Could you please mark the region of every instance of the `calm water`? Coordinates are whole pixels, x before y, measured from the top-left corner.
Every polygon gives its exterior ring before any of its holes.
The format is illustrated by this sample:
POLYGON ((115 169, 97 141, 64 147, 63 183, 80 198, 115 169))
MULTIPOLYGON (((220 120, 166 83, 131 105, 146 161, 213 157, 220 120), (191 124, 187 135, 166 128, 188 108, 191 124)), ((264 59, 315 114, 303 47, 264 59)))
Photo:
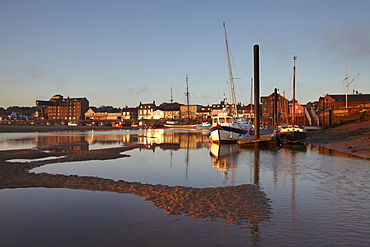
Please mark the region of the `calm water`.
MULTIPOLYGON (((144 143, 145 148, 128 151, 129 157, 104 161, 89 161, 54 164, 32 169, 33 173, 72 174, 154 184, 203 188, 210 187, 230 186, 242 184, 257 184, 270 200, 272 211, 271 222, 260 224, 252 231, 235 225, 184 216, 174 219, 139 196, 109 192, 60 189, 32 188, 0 189, 0 237, 2 246, 203 246, 370 246, 370 161, 351 157, 340 153, 309 145, 302 145, 278 149, 263 147, 240 148, 236 145, 209 145, 206 132, 157 130, 148 132, 144 131, 78 132, 46 133, 22 133, 0 134, 0 146, 1 150, 24 148, 49 147, 55 143, 71 142, 75 143, 74 150, 98 149, 121 146, 130 143, 144 143)), ((64 150, 60 147, 56 147, 60 151, 64 150)))

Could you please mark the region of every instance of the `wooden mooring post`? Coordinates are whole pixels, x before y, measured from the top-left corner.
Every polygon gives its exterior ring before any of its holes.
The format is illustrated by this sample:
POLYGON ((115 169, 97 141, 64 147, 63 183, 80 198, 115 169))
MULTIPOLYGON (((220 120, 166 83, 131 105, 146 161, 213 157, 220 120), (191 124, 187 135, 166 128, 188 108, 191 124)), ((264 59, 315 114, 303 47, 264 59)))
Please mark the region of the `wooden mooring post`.
POLYGON ((272 135, 273 130, 268 131, 264 131, 262 138, 260 135, 260 96, 259 67, 259 45, 255 44, 257 45, 254 45, 254 128, 255 126, 254 131, 255 131, 254 136, 251 137, 246 139, 237 141, 238 144, 241 145, 252 144, 264 142, 273 142, 272 135))
POLYGON ((259 45, 255 44, 257 45, 254 45, 254 119, 255 133, 255 137, 257 140, 260 136, 260 128, 259 130, 260 122, 260 96, 259 77, 259 45))

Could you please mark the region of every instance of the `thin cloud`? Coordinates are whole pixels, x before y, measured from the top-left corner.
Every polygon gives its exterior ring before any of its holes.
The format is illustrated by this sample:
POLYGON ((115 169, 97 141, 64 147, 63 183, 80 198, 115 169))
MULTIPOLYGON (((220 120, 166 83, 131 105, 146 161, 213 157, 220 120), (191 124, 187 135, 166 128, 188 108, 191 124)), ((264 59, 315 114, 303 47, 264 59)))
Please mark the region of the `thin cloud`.
POLYGON ((32 65, 29 69, 29 74, 32 79, 35 79, 41 77, 43 74, 43 72, 35 67, 33 66, 32 65))
POLYGON ((334 33, 329 33, 327 38, 327 42, 324 48, 331 53, 335 53, 338 59, 343 60, 349 60, 360 59, 365 58, 370 56, 370 27, 354 27, 350 28, 345 28, 339 29, 334 33))
POLYGON ((129 88, 127 91, 128 94, 133 95, 139 95, 147 92, 148 90, 149 89, 145 86, 143 87, 129 88))

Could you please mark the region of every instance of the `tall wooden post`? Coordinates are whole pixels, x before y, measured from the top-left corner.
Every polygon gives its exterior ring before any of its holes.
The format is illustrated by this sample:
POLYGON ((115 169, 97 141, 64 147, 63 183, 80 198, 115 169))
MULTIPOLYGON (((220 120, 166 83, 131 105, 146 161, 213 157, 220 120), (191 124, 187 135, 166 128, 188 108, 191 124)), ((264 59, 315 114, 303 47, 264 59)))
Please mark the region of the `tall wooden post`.
POLYGON ((274 91, 274 102, 273 107, 274 105, 273 112, 273 127, 276 128, 277 124, 277 105, 278 99, 277 88, 275 88, 274 91))
POLYGON ((255 139, 260 138, 260 101, 260 96, 259 77, 259 45, 255 44, 257 45, 254 45, 254 113, 255 119, 254 123, 255 131, 255 139))

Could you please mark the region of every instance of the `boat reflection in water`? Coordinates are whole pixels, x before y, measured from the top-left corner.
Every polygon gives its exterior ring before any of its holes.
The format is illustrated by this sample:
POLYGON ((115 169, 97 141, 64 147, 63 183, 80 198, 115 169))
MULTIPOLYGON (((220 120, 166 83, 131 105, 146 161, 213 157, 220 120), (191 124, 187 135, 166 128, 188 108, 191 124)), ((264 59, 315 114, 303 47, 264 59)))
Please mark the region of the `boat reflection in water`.
POLYGON ((230 185, 233 186, 235 182, 235 178, 237 165, 236 157, 237 158, 236 154, 240 151, 238 145, 234 144, 220 144, 212 142, 210 144, 210 154, 213 168, 218 170, 218 171, 222 172, 222 175, 224 175, 224 186, 226 185, 228 178, 228 172, 231 171, 231 178, 230 185))

